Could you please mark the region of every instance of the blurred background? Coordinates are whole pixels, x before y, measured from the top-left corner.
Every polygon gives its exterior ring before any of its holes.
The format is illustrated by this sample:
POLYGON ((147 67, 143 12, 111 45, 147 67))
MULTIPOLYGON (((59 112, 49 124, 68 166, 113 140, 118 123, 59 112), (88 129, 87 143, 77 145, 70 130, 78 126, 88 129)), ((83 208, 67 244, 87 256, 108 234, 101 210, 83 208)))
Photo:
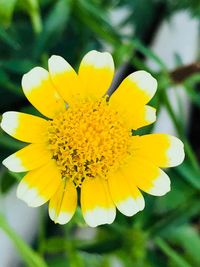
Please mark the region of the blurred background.
MULTIPOLYGON (((157 108, 158 121, 155 125, 142 129, 138 133, 165 132, 179 136, 185 143, 186 159, 182 165, 169 171, 172 183, 172 191, 161 198, 145 195, 146 207, 143 212, 136 214, 133 218, 128 218, 118 213, 116 221, 112 224, 93 229, 86 226, 82 218, 80 210, 77 211, 72 221, 64 226, 56 225, 49 219, 46 206, 37 209, 29 208, 16 198, 16 186, 23 175, 11 173, 1 165, 0 170, 0 267, 166 267, 200 267, 200 261, 200 148, 200 22, 200 0, 195 0, 53 0, 0 0, 0 114, 9 110, 14 110, 38 114, 25 98, 21 89, 21 76, 36 65, 47 67, 47 60, 53 54, 61 55, 77 69, 82 56, 91 49, 112 52, 117 72, 112 88, 112 92, 125 76, 138 69, 146 70, 156 77, 159 85, 157 94, 151 104, 157 108)), ((25 145, 11 138, 0 130, 0 161, 25 145)))

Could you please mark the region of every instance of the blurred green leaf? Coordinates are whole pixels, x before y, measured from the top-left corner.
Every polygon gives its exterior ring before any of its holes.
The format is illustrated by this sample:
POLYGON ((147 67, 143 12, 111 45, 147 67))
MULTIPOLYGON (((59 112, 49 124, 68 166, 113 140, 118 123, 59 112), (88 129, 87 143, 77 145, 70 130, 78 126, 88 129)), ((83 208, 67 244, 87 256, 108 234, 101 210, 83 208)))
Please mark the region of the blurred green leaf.
POLYGON ((161 69, 162 70, 167 71, 167 67, 163 61, 150 49, 143 44, 142 43, 139 39, 134 39, 133 44, 136 49, 140 52, 147 58, 152 59, 154 62, 158 64, 158 65, 161 69))
POLYGON ((10 47, 15 50, 17 50, 21 47, 20 46, 16 39, 12 36, 10 35, 12 34, 8 34, 6 30, 0 25, 0 40, 4 43, 10 47))
POLYGON ((9 191, 9 190, 13 185, 14 183, 15 185, 16 179, 7 171, 3 171, 5 172, 0 173, 1 174, 0 177, 0 182, 1 192, 4 194, 9 191))
POLYGON ((44 260, 35 252, 16 234, 8 224, 3 216, 3 215, 0 214, 0 228, 7 234, 14 244, 17 250, 18 250, 27 266, 32 267, 48 267, 44 260))
POLYGON ((171 261, 175 263, 177 267, 192 267, 185 259, 172 248, 162 239, 158 237, 154 240, 154 241, 159 248, 168 256, 171 261))
POLYGON ((12 16, 17 0, 0 0, 0 24, 2 24, 7 27, 7 25, 8 27, 11 21, 12 17, 12 16))
POLYGON ((101 6, 96 3, 95 5, 95 2, 91 3, 89 1, 83 0, 78 0, 75 6, 76 8, 74 9, 76 13, 75 14, 79 20, 80 20, 89 28, 101 38, 109 43, 110 43, 115 46, 118 46, 120 43, 120 37, 119 35, 112 26, 109 22, 108 17, 108 15, 105 10, 101 8, 101 6))
POLYGON ((199 90, 197 90, 196 86, 199 82, 200 84, 200 74, 198 73, 193 75, 192 75, 185 80, 184 82, 184 86, 187 94, 193 103, 200 107, 200 95, 199 90))
POLYGON ((200 264, 200 237, 197 229, 189 225, 184 225, 180 227, 171 232, 168 237, 169 242, 175 245, 177 245, 184 249, 185 253, 185 255, 192 264, 192 266, 199 266, 200 264))
POLYGON ((39 4, 38 0, 25 0, 27 3, 27 9, 31 19, 33 27, 36 33, 40 33, 42 30, 42 24, 39 8, 39 4))
POLYGON ((199 190, 200 190, 200 172, 193 168, 191 164, 186 160, 181 164, 181 165, 176 168, 177 172, 181 174, 181 176, 195 188, 199 190))
POLYGON ((48 14, 44 21, 44 25, 43 30, 36 41, 35 47, 34 50, 34 56, 37 58, 44 50, 44 49, 48 47, 48 49, 50 48, 56 39, 57 36, 61 34, 67 26, 67 21, 68 21, 71 8, 71 5, 72 1, 70 0, 58 0, 54 5, 48 14))
MULTIPOLYGON (((0 60, 0 66, 8 71, 12 72, 13 73, 21 74, 21 75, 27 72, 36 65, 31 61, 28 59, 18 59, 13 58, 9 60, 0 60)), ((0 78, 1 80, 1 75, 0 78)))

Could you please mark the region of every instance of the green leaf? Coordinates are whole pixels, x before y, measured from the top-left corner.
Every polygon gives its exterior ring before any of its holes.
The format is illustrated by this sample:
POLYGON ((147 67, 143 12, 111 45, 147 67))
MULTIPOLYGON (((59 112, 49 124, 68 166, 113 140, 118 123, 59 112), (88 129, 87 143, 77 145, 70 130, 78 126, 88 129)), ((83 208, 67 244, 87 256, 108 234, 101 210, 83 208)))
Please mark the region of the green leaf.
POLYGON ((195 228, 190 226, 191 225, 184 225, 180 227, 175 229, 168 236, 168 240, 172 243, 176 245, 178 245, 183 248, 187 257, 194 265, 195 266, 200 266, 200 237, 198 232, 195 228))
POLYGON ((75 6, 76 8, 74 9, 76 13, 75 12, 76 17, 80 20, 97 35, 98 38, 101 38, 107 42, 115 46, 115 47, 119 46, 120 42, 120 37, 118 33, 116 32, 114 28, 110 23, 107 12, 103 9, 102 9, 100 5, 92 3, 88 1, 84 0, 78 0, 75 6))
POLYGON ((16 179, 7 171, 5 171, 5 173, 4 171, 0 177, 0 182, 1 192, 4 194, 9 191, 9 190, 13 185, 14 183, 15 185, 16 179))
POLYGON ((200 190, 200 172, 193 168, 189 161, 185 160, 181 165, 176 168, 177 172, 189 183, 195 188, 199 190, 200 190))
POLYGON ((186 260, 173 249, 162 239, 158 237, 154 240, 154 241, 157 246, 164 252, 174 264, 176 264, 177 267, 192 267, 186 260))
POLYGON ((18 42, 9 34, 7 32, 3 27, 2 28, 0 24, 0 40, 11 48, 15 50, 19 50, 20 46, 18 42))
POLYGON ((19 74, 23 74, 27 72, 36 65, 31 61, 28 59, 23 59, 13 58, 9 60, 0 60, 0 64, 2 67, 3 68, 13 73, 19 74))
POLYGON ((61 34, 67 26, 67 21, 68 21, 71 9, 71 0, 58 0, 54 5, 47 16, 44 22, 44 25, 43 30, 36 41, 36 42, 34 50, 34 57, 38 58, 41 53, 46 49, 47 49, 51 48, 55 41, 57 36, 61 34))
POLYGON ((153 60, 154 62, 158 64, 158 65, 161 69, 162 70, 167 71, 167 68, 164 62, 150 49, 144 45, 142 43, 139 39, 134 39, 133 44, 135 48, 136 49, 140 52, 146 57, 153 60))
POLYGON ((39 7, 39 3, 38 0, 26 0, 28 5, 28 12, 30 16, 32 22, 33 28, 36 33, 40 33, 42 30, 42 23, 40 13, 39 7))
POLYGON ((27 265, 29 267, 48 267, 44 260, 34 251, 18 236, 8 224, 2 214, 0 214, 0 227, 8 236, 12 241, 16 248, 18 250, 22 257, 24 261, 27 265))
POLYGON ((200 74, 198 73, 196 74, 194 74, 190 76, 185 80, 183 84, 184 84, 186 92, 189 97, 193 103, 200 107, 200 94, 198 90, 196 90, 196 86, 200 81, 200 74))
POLYGON ((12 16, 17 0, 0 0, 0 25, 1 23, 5 26, 9 26, 10 22, 11 22, 12 16))

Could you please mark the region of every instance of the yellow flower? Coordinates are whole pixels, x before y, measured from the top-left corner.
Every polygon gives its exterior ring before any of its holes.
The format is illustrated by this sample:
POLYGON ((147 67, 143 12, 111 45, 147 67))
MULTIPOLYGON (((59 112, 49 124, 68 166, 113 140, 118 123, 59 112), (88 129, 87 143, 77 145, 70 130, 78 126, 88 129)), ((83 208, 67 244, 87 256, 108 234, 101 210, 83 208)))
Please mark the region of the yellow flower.
POLYGON ((102 53, 95 51, 91 51, 84 56, 77 74, 69 64, 61 56, 52 56, 49 60, 49 72, 41 67, 36 67, 22 77, 22 86, 24 93, 31 104, 45 116, 48 120, 31 115, 13 111, 4 113, 1 125, 2 129, 15 138, 31 144, 5 159, 2 163, 10 170, 16 172, 28 172, 19 184, 16 195, 32 207, 37 207, 49 201, 49 216, 56 223, 65 224, 73 217, 77 204, 77 189, 80 188, 80 202, 83 216, 87 224, 93 227, 99 225, 113 222, 116 214, 116 208, 127 216, 131 216, 144 209, 144 200, 140 190, 156 196, 162 196, 170 190, 170 180, 166 173, 160 169, 175 166, 181 163, 184 158, 183 144, 178 138, 165 134, 152 134, 141 136, 133 136, 131 131, 155 122, 155 108, 146 105, 156 92, 157 82, 150 74, 144 71, 137 71, 128 76, 110 98, 106 94, 114 76, 114 65, 112 57, 109 53, 102 53))

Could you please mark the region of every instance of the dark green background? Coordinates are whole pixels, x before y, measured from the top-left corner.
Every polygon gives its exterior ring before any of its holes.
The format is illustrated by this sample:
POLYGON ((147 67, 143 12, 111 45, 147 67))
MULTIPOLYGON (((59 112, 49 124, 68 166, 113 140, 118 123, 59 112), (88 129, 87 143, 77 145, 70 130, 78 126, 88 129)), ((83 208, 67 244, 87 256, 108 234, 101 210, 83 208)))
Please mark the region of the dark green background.
MULTIPOLYGON (((200 267, 200 238, 199 234, 200 226, 200 171, 198 159, 199 141, 194 138, 191 146, 190 136, 198 136, 192 118, 189 129, 185 129, 182 118, 175 114, 166 93, 167 88, 175 84, 164 62, 154 53, 149 48, 160 24, 178 11, 187 9, 191 16, 198 20, 200 16, 200 0, 187 1, 137 0, 112 1, 94 0, 59 0, 55 1, 49 0, 0 0, 0 113, 10 110, 17 110, 35 114, 36 112, 29 104, 21 90, 21 76, 36 65, 47 67, 47 61, 51 54, 57 54, 66 58, 76 69, 83 55, 91 49, 104 50, 105 43, 111 47, 117 68, 126 63, 125 72, 120 76, 120 80, 126 75, 137 69, 144 69, 151 72, 143 61, 148 58, 156 62, 159 67, 160 71, 152 74, 158 79, 159 85, 158 92, 152 103, 159 111, 161 105, 165 105, 168 111, 180 137, 185 142, 186 160, 182 165, 169 171, 172 182, 172 191, 164 197, 159 198, 145 195, 146 209, 130 219, 118 213, 116 221, 112 225, 97 227, 95 236, 88 240, 80 240, 76 233, 78 229, 86 230, 81 214, 79 209, 71 222, 64 226, 54 225, 48 217, 46 209, 40 207, 40 228, 32 247, 28 246, 8 225, 4 217, 0 214, 0 226, 8 235, 14 243, 19 254, 22 259, 22 266, 39 267, 107 267, 112 266, 113 259, 116 258, 121 261, 122 266, 133 267, 200 267), (131 12, 118 27, 114 27, 109 18, 109 12, 116 7, 121 8, 127 7, 131 12), (135 29, 135 34, 131 36, 121 34, 120 28, 128 24, 135 29)), ((182 83, 193 105, 193 114, 197 116, 200 103, 200 96, 198 90, 198 84, 200 80, 200 73, 183 78, 182 83)), ((23 144, 9 137, 0 130, 0 160, 23 146, 23 144)), ((1 194, 6 194, 12 185, 16 183, 22 176, 11 173, 1 166, 0 177, 1 194)), ((181 67, 181 59, 176 55, 177 67, 181 67)), ((143 131, 146 132, 152 131, 150 126, 143 131)))

